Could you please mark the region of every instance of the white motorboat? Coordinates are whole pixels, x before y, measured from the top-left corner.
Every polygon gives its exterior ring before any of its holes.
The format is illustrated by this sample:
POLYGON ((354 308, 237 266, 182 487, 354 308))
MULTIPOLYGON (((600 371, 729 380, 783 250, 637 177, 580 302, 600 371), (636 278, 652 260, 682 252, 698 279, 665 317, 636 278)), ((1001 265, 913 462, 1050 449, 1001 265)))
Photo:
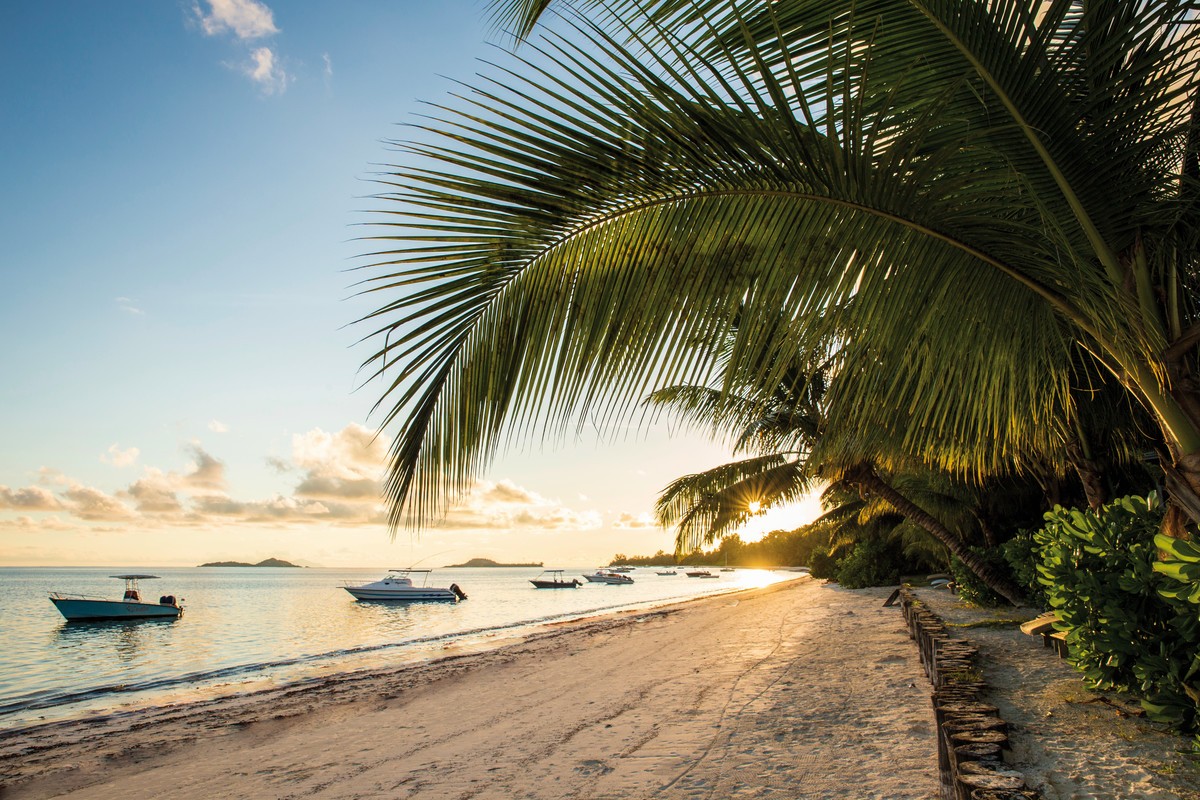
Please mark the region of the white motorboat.
POLYGON ((467 596, 457 584, 452 584, 447 588, 426 586, 431 569, 391 569, 384 578, 375 582, 358 586, 344 585, 344 589, 358 600, 371 601, 445 601, 454 602, 467 599, 467 596), (422 576, 421 585, 415 585, 412 575, 422 576))
POLYGON ((143 574, 130 574, 109 576, 126 582, 122 600, 110 600, 84 595, 52 592, 49 599, 68 621, 112 620, 157 618, 178 618, 183 614, 182 598, 178 599, 171 595, 163 595, 157 603, 142 601, 138 582, 142 580, 157 579, 158 576, 143 574))
POLYGON ((583 584, 577 579, 572 579, 568 582, 563 576, 565 570, 545 570, 537 578, 529 580, 535 588, 542 589, 577 588, 583 584))
POLYGON ((594 573, 582 576, 589 582, 617 585, 631 584, 635 581, 627 575, 616 572, 606 569, 599 569, 594 573))

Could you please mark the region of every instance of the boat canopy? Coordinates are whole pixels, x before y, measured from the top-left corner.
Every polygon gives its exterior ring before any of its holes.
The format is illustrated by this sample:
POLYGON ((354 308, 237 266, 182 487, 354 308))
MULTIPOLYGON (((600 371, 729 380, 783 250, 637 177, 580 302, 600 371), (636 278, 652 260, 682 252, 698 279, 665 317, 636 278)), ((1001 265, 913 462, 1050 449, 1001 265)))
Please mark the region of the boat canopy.
POLYGON ((126 580, 158 579, 160 576, 145 574, 127 574, 123 575, 113 575, 108 577, 119 579, 126 580))
POLYGON ((432 572, 432 569, 397 568, 390 568, 388 572, 411 573, 416 573, 427 574, 432 572))

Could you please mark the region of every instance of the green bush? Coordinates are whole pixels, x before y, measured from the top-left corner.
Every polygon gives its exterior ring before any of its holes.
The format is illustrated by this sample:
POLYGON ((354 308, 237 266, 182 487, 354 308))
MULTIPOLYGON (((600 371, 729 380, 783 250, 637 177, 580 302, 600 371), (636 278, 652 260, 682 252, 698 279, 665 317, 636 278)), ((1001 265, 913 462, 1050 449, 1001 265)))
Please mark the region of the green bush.
POLYGON ((826 548, 819 548, 812 551, 810 559, 810 575, 814 578, 824 580, 834 579, 838 563, 837 557, 826 548))
MULTIPOLYGON (((960 599, 978 606, 993 607, 1009 605, 1008 601, 992 590, 956 557, 952 557, 950 567, 960 599)), ((972 547, 972 551, 986 562, 1001 570, 1008 570, 1008 565, 1000 549, 972 547)))
MULTIPOLYGON (((1184 641, 1193 643, 1200 642, 1200 547, 1193 543, 1158 535, 1154 538, 1162 559, 1153 563, 1153 570, 1167 579, 1158 589, 1160 596, 1179 612, 1173 623, 1184 641)), ((1164 667, 1171 673, 1171 686, 1177 686, 1178 690, 1150 700, 1146 710, 1157 719, 1171 721, 1179 717, 1189 717, 1192 721, 1191 729, 1197 732, 1196 745, 1200 750, 1200 648, 1192 648, 1193 656, 1189 664, 1186 658, 1169 660, 1164 667)))
POLYGON ((1179 548, 1180 557, 1155 564, 1157 552, 1155 536, 1162 519, 1162 507, 1154 494, 1147 499, 1127 496, 1104 507, 1098 512, 1057 508, 1045 515, 1046 526, 1033 535, 1042 560, 1038 569, 1050 603, 1061 618, 1072 663, 1083 672, 1090 686, 1138 693, 1149 716, 1190 734, 1199 732, 1200 685, 1196 681, 1200 643, 1200 605, 1191 601, 1191 579, 1200 580, 1200 569, 1181 566, 1194 553, 1179 548))
POLYGON ((866 539, 855 544, 854 548, 837 563, 834 579, 845 588, 854 589, 884 585, 891 585, 899 582, 901 562, 895 549, 880 539, 866 539))
POLYGON ((1008 541, 1001 545, 1001 552, 1017 584, 1025 593, 1028 603, 1043 608, 1050 607, 1045 588, 1039 580, 1038 566, 1040 562, 1040 553, 1032 531, 1020 530, 1008 541))

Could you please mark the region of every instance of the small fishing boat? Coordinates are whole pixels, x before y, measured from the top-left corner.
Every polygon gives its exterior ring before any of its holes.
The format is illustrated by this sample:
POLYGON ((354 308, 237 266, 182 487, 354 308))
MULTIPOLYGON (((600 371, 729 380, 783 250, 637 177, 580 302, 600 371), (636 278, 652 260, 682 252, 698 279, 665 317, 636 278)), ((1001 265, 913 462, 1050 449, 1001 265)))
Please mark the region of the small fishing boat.
POLYGON ((626 574, 635 572, 635 567, 625 566, 620 566, 610 567, 609 571, 617 573, 626 574))
POLYGON ((445 601, 454 602, 467 599, 467 596, 457 584, 452 584, 448 587, 427 587, 427 582, 432 569, 391 569, 384 578, 375 582, 358 586, 342 585, 344 589, 359 601, 399 601, 403 602, 430 601, 445 601), (422 576, 421 586, 415 585, 412 576, 422 576))
POLYGON ((537 578, 529 580, 537 589, 551 589, 576 588, 582 585, 580 581, 574 578, 567 582, 563 577, 563 570, 544 570, 537 578))
POLYGON ((594 573, 582 576, 589 582, 616 585, 634 584, 634 580, 629 576, 606 569, 599 569, 594 573))
POLYGON ((158 579, 158 576, 143 574, 129 574, 109 576, 126 582, 122 600, 110 600, 84 595, 52 592, 49 599, 68 621, 112 620, 157 618, 178 618, 183 614, 182 598, 178 599, 172 595, 163 595, 157 603, 142 601, 138 581, 143 580, 158 579))
POLYGON ((674 576, 678 573, 674 570, 668 570, 666 571, 657 571, 655 575, 664 576, 674 576))
POLYGON ((695 570, 691 570, 684 572, 688 577, 699 578, 704 578, 719 577, 713 575, 709 570, 703 569, 699 569, 695 570))

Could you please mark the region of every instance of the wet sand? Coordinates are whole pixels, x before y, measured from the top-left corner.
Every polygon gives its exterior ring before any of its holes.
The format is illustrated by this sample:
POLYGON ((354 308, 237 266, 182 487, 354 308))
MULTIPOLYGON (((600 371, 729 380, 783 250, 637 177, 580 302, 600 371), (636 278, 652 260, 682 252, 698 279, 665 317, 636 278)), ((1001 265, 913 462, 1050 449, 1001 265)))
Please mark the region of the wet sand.
POLYGON ((57 723, 0 735, 0 783, 7 798, 213 798, 621 798, 818 798, 931 800, 939 795, 929 688, 897 608, 881 607, 888 590, 846 591, 804 580, 667 607, 551 626, 514 645, 392 670, 348 673, 300 685, 204 702, 143 710, 118 717, 57 723))

